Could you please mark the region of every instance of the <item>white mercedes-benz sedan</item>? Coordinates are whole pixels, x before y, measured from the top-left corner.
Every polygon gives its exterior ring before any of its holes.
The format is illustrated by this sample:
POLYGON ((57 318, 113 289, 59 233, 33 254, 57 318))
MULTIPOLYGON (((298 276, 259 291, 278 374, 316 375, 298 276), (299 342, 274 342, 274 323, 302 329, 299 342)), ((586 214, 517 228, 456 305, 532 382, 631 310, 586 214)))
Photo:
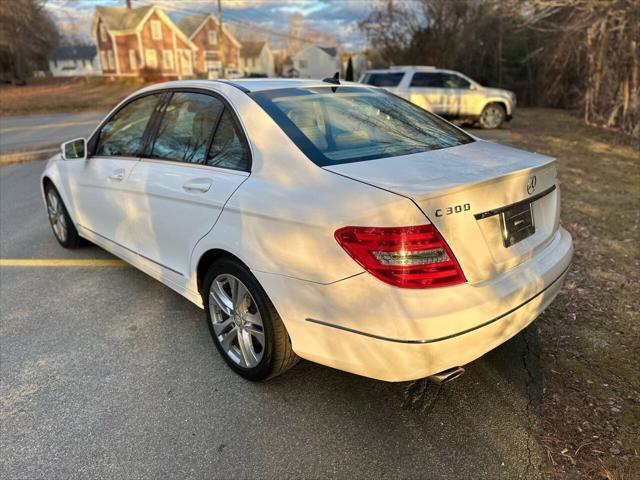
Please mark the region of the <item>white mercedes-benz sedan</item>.
POLYGON ((262 79, 256 80, 170 82, 143 88, 120 103, 88 138, 64 143, 60 154, 50 159, 42 176, 42 190, 53 232, 62 247, 75 248, 86 239, 113 253, 204 308, 214 343, 229 366, 246 379, 263 380, 284 372, 301 358, 380 380, 399 381, 430 377, 442 382, 462 373, 461 367, 506 341, 532 322, 557 295, 573 254, 571 235, 559 225, 559 192, 554 159, 481 140, 420 108, 379 88, 335 81, 262 79))

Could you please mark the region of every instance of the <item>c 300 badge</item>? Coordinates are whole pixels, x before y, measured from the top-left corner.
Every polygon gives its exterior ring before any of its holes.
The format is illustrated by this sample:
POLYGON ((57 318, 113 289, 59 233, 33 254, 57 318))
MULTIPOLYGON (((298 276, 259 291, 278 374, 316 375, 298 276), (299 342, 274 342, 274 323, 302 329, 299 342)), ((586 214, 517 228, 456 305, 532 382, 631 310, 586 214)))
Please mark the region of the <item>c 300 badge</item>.
POLYGON ((435 216, 440 217, 453 214, 471 210, 471 207, 469 203, 458 205, 437 209, 435 211, 435 216))

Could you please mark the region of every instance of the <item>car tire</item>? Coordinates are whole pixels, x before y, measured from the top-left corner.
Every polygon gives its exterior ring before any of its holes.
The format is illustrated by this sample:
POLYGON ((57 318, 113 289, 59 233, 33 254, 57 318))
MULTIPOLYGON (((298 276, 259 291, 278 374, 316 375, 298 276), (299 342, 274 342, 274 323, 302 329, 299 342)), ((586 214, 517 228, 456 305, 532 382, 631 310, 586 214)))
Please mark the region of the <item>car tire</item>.
POLYGON ((251 381, 263 381, 274 377, 283 373, 295 365, 299 359, 292 349, 290 338, 280 317, 259 283, 247 268, 237 260, 228 257, 220 260, 213 264, 205 276, 203 284, 203 300, 209 329, 216 347, 226 362, 236 373, 251 381))
POLYGON ((504 106, 498 103, 490 103, 484 107, 479 119, 479 125, 484 129, 492 129, 499 128, 504 122, 506 118, 506 112, 504 106))
POLYGON ((69 249, 76 249, 82 245, 82 239, 79 235, 77 230, 59 193, 53 184, 49 183, 45 188, 45 198, 49 222, 56 239, 62 247, 69 249))

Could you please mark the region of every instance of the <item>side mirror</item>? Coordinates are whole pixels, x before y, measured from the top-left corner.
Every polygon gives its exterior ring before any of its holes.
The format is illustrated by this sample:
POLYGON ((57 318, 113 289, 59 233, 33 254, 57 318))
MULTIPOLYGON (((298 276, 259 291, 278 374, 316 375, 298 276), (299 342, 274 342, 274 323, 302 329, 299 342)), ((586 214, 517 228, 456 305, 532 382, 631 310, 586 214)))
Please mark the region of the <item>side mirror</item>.
POLYGON ((63 160, 80 159, 85 160, 87 157, 87 143, 85 138, 78 138, 61 144, 61 152, 63 160))

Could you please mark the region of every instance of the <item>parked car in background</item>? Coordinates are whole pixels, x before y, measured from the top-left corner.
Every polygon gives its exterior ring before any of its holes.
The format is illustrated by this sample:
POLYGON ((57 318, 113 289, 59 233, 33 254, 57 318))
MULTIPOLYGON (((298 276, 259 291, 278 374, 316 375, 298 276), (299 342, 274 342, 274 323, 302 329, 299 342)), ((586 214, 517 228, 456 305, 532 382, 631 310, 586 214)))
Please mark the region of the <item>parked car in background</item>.
POLYGON ((503 89, 484 87, 460 72, 432 67, 403 66, 386 69, 369 70, 360 78, 360 83, 382 87, 434 113, 446 118, 477 123, 483 128, 497 128, 512 118, 516 102, 515 93, 503 89))
POLYGON ((554 159, 477 139, 444 120, 379 88, 328 80, 261 79, 174 82, 152 85, 131 95, 106 117, 88 140, 80 139, 63 144, 62 152, 50 159, 42 175, 41 187, 53 233, 63 247, 77 247, 82 237, 108 250, 204 308, 215 345, 231 368, 252 381, 273 377, 295 364, 298 357, 379 380, 402 381, 432 376, 442 383, 461 374, 463 366, 504 342, 531 323, 547 307, 559 291, 572 256, 572 239, 559 223, 559 193, 554 159))

